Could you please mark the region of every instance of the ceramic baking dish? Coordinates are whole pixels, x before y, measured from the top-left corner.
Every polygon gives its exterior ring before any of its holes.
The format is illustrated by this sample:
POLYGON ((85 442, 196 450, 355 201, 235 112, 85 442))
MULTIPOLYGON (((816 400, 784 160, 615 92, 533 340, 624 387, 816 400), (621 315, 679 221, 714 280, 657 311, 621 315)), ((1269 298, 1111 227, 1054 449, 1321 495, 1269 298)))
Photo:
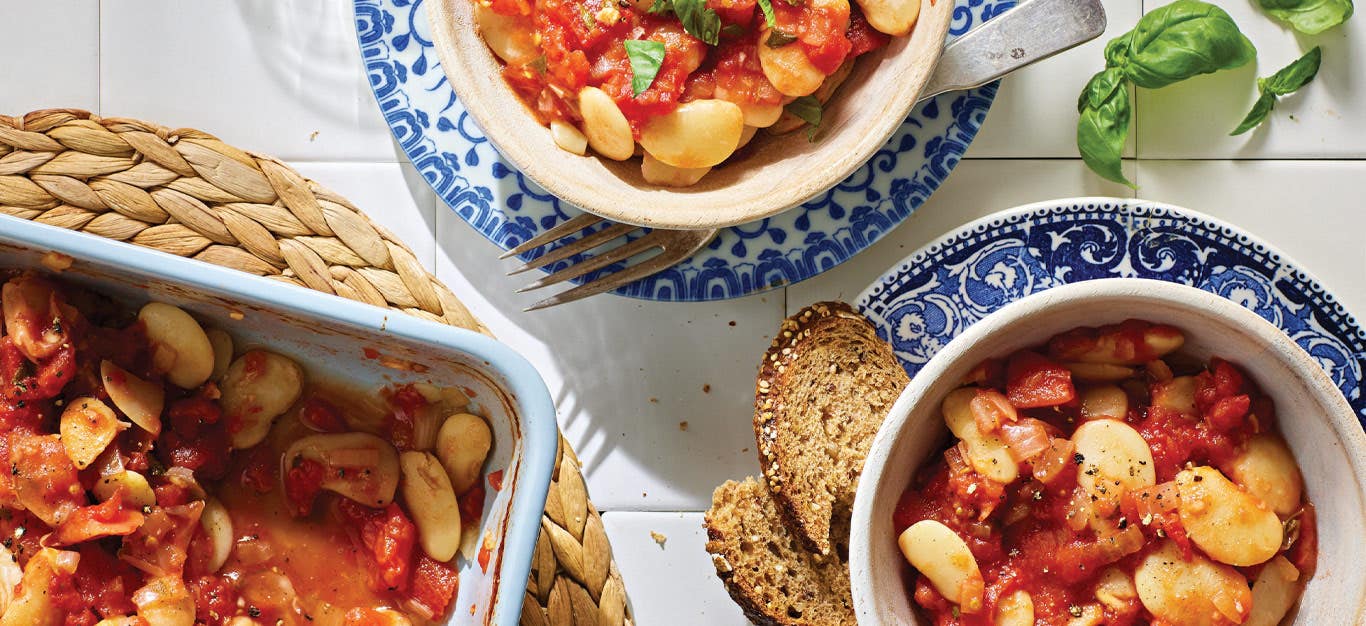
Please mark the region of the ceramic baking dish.
POLYGON ((75 262, 60 274, 62 280, 91 287, 136 306, 150 299, 172 303, 231 334, 239 345, 259 345, 295 358, 312 377, 371 391, 388 384, 423 382, 465 389, 479 413, 489 419, 495 440, 485 471, 503 471, 502 490, 488 489, 480 536, 492 536, 487 572, 476 562, 461 560, 459 592, 448 624, 517 625, 559 438, 549 391, 533 367, 513 350, 485 336, 280 282, 97 237, 0 215, 0 268, 31 268, 51 272, 41 263, 45 254, 55 252, 71 256, 75 262))

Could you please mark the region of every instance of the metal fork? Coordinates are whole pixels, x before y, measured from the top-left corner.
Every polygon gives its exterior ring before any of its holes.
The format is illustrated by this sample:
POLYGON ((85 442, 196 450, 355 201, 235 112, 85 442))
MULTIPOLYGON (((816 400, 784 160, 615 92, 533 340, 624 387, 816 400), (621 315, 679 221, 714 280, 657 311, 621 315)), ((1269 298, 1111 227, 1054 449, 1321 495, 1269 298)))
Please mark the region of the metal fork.
MULTIPOLYGON (((1012 10, 974 29, 946 47, 932 78, 922 91, 921 100, 948 91, 979 86, 1099 36, 1106 28, 1106 16, 1100 0, 1025 0, 1012 10)), ((619 287, 662 270, 693 255, 716 236, 717 230, 679 231, 653 230, 640 238, 540 279, 520 289, 520 293, 563 282, 655 248, 662 251, 622 270, 570 289, 532 305, 526 312, 576 300, 619 287)), ((626 235, 640 227, 622 224, 614 224, 573 243, 556 249, 509 273, 513 275, 560 261, 626 235)), ((604 219, 584 213, 508 251, 499 258, 517 255, 593 226, 604 219)))
MULTIPOLYGON (((517 290, 521 293, 561 283, 646 252, 659 249, 658 253, 642 259, 623 269, 564 291, 536 303, 523 310, 532 311, 573 301, 614 289, 663 270, 691 256, 712 240, 718 230, 669 230, 655 229, 640 237, 539 279, 517 290)), ((625 236, 642 227, 615 223, 601 230, 585 236, 574 242, 552 250, 509 272, 511 276, 558 262, 625 236)), ((604 221, 600 216, 584 214, 573 218, 501 254, 500 259, 520 254, 586 229, 604 221)))

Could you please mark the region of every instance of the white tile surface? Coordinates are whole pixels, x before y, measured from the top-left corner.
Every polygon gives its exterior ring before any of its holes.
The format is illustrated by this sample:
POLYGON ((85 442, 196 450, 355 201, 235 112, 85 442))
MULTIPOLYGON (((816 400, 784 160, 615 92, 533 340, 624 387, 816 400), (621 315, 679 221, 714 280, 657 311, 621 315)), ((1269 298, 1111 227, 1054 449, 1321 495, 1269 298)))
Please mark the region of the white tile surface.
POLYGON ((1125 187, 1105 181, 1091 174, 1080 160, 964 160, 929 201, 882 241, 829 272, 788 288, 788 314, 810 303, 831 299, 851 301, 868 285, 903 258, 933 240, 966 223, 995 212, 1023 204, 1050 199, 1083 196, 1105 196, 1132 197, 1132 191, 1125 187))
MULTIPOLYGON (((1020 71, 1004 80, 980 133, 966 152, 968 158, 1075 158, 1079 156, 1075 143, 1078 95, 1092 75, 1104 68, 1103 52, 1105 44, 1112 38, 1132 28, 1141 14, 1141 0, 1104 0, 1108 26, 1106 32, 1095 40, 1020 71)), ((1134 157, 1134 134, 1132 133, 1124 156, 1134 157)))
POLYGON ((1319 279, 1359 320, 1366 320, 1366 246, 1362 245, 1361 234, 1366 231, 1366 212, 1354 181, 1366 180, 1366 161, 1140 161, 1140 175, 1144 181, 1139 197, 1172 203, 1231 222, 1273 245, 1319 279))
POLYGON ((704 549, 706 538, 701 513, 644 513, 623 512, 603 514, 604 525, 624 580, 637 623, 642 625, 683 624, 718 626, 741 626, 749 623, 727 594, 704 549), (666 539, 661 546, 651 535, 651 531, 663 534, 666 539))
POLYGON ((19 115, 41 108, 76 108, 98 111, 99 7, 97 0, 48 0, 41 2, 10 2, 3 5, 4 41, 3 59, 0 63, 0 114, 19 115))
POLYGON ((519 311, 539 298, 530 294, 516 295, 514 289, 532 280, 527 276, 503 276, 516 262, 495 260, 495 248, 448 210, 437 210, 437 276, 460 295, 497 336, 529 357, 546 380, 557 404, 561 427, 583 461, 595 504, 606 510, 702 510, 709 502, 712 489, 724 480, 757 471, 750 407, 758 361, 783 313, 782 291, 723 302, 677 305, 604 296, 532 313, 519 311))
MULTIPOLYGON (((1317 36, 1299 35, 1255 8, 1255 1, 1218 2, 1259 50, 1257 64, 1195 78, 1157 91, 1139 90, 1137 105, 1143 116, 1138 135, 1139 155, 1144 158, 1358 158, 1366 156, 1366 102, 1366 63, 1366 22, 1359 14, 1341 26, 1317 36), (1323 46, 1322 66, 1315 80, 1292 96, 1281 98, 1268 122, 1258 129, 1237 137, 1227 136, 1243 118, 1257 97, 1255 78, 1270 75, 1318 44, 1323 46)), ((1168 3, 1148 1, 1149 9, 1168 3)))
POLYGON ((354 32, 353 13, 349 2, 319 2, 315 0, 197 0, 191 3, 148 0, 104 0, 100 26, 100 97, 104 115, 140 117, 171 126, 208 127, 227 142, 266 152, 287 160, 323 161, 356 160, 386 162, 397 160, 389 133, 368 86, 354 32))

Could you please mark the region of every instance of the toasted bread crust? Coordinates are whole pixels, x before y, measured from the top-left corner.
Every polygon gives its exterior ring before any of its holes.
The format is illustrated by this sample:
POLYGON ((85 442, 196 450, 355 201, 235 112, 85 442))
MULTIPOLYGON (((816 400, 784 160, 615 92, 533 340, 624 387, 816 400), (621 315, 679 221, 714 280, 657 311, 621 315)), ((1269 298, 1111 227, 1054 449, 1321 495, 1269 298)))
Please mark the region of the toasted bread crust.
MULTIPOLYGON (((868 366, 884 369, 888 375, 888 393, 896 394, 909 382, 888 344, 877 336, 875 328, 849 305, 841 302, 821 302, 809 306, 783 321, 760 366, 756 382, 754 425, 758 455, 763 475, 777 507, 797 537, 811 550, 819 554, 829 554, 831 549, 830 516, 848 514, 835 509, 852 505, 852 485, 846 495, 847 503, 837 498, 797 494, 789 485, 788 480, 802 471, 824 471, 829 468, 801 468, 780 445, 784 429, 791 431, 803 410, 811 411, 810 401, 789 403, 788 394, 800 367, 812 365, 811 359, 801 361, 807 354, 826 346, 824 342, 846 335, 857 338, 867 351, 857 355, 843 355, 851 360, 870 361, 868 366)), ((859 427, 875 432, 884 415, 839 415, 838 420, 859 421, 859 427)), ((853 462, 861 470, 862 457, 859 453, 853 462)), ((864 454, 871 440, 862 443, 864 454)), ((820 420, 837 419, 825 414, 820 420)), ((809 445, 818 445, 821 441, 810 441, 809 445)))
POLYGON ((749 478, 742 482, 729 481, 715 489, 712 506, 704 516, 709 541, 706 546, 717 572, 729 594, 750 621, 760 626, 855 625, 849 588, 847 565, 834 556, 824 557, 807 552, 785 528, 762 481, 749 478), (765 575, 759 570, 772 570, 796 596, 785 596, 776 589, 762 588, 765 575), (782 558, 756 544, 754 554, 743 554, 743 546, 747 539, 754 544, 769 541, 789 548, 779 548, 777 552, 786 552, 782 558), (799 617, 788 614, 790 608, 799 609, 799 617), (826 584, 834 578, 837 584, 826 584))

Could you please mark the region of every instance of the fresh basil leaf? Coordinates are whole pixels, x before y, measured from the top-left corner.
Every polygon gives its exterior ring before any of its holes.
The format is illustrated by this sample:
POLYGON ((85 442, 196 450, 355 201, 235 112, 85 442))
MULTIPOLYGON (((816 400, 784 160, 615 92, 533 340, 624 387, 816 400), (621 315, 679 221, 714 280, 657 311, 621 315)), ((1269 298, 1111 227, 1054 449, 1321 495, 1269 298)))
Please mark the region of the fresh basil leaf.
POLYGON ((1298 31, 1307 34, 1318 34, 1343 23, 1352 16, 1354 9, 1353 0, 1257 0, 1264 11, 1273 17, 1286 22, 1298 31))
POLYGON ((1275 73, 1270 77, 1258 79, 1258 88, 1261 93, 1251 110, 1231 135, 1240 135, 1256 127, 1266 120, 1274 108, 1277 96, 1284 96, 1293 93, 1311 81, 1317 74, 1321 60, 1321 49, 1316 46, 1300 58, 1275 73))
POLYGON ((1131 117, 1130 98, 1123 71, 1119 68, 1109 68, 1095 75, 1083 90, 1079 103, 1080 116, 1077 129, 1077 145, 1084 162, 1097 174, 1112 181, 1134 187, 1122 174, 1122 156, 1128 133, 1131 117))
POLYGON ((727 24, 722 27, 720 31, 720 35, 730 37, 737 37, 742 35, 746 32, 744 28, 738 24, 731 23, 733 24, 727 24))
POLYGON ((673 12, 673 4, 671 0, 653 0, 652 4, 647 11, 649 13, 659 15, 667 14, 673 12))
POLYGON ((764 16, 766 25, 770 28, 774 27, 776 23, 776 18, 772 7, 771 0, 757 0, 757 3, 761 11, 764 16))
POLYGON ((1259 125, 1268 118, 1274 107, 1276 99, 1275 95, 1269 92, 1264 90, 1249 112, 1236 129, 1229 134, 1235 136, 1248 132, 1259 125))
POLYGON ((720 18, 714 11, 706 6, 705 0, 672 0, 673 10, 680 20, 686 32, 709 45, 717 45, 721 28, 720 18))
POLYGON ((633 96, 639 96, 648 89, 653 82, 664 60, 666 53, 666 48, 663 43, 649 40, 628 40, 623 42, 627 53, 632 73, 632 84, 633 96))
POLYGON ((1321 64, 1321 50, 1320 46, 1316 46, 1298 59, 1269 77, 1259 80, 1259 88, 1278 96, 1284 96, 1293 93, 1308 83, 1316 76, 1321 64))
POLYGON ((813 127, 818 127, 821 123, 823 111, 821 102, 813 96, 808 95, 797 98, 785 105, 785 111, 801 119, 813 127))
POLYGON ((774 28, 770 32, 770 34, 765 43, 769 48, 779 48, 790 44, 797 41, 797 37, 782 30, 774 28))
POLYGON ((526 64, 540 75, 546 75, 548 68, 547 59, 546 55, 542 54, 526 64))
POLYGON ((1256 55, 1256 48, 1241 32, 1228 14, 1216 6, 1197 0, 1179 0, 1145 14, 1133 30, 1107 45, 1106 53, 1107 63, 1123 69, 1127 78, 1139 87, 1155 89, 1201 74, 1239 67, 1253 60, 1256 55))

